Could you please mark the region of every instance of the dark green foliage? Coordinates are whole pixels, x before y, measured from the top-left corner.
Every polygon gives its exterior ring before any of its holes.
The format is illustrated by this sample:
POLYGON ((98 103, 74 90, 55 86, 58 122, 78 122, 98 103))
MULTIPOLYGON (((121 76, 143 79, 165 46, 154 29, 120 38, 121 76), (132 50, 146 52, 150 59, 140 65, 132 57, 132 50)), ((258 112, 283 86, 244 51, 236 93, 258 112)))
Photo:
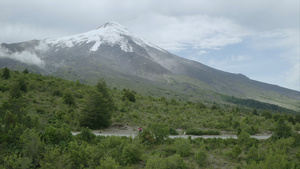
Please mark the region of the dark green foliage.
POLYGON ((161 97, 157 98, 138 94, 134 92, 136 98, 135 102, 131 102, 127 99, 123 100, 124 90, 109 90, 104 82, 100 82, 96 87, 49 77, 29 73, 27 74, 14 71, 10 71, 10 78, 6 80, 0 80, 0 168, 40 168, 44 169, 65 168, 121 168, 218 168, 300 168, 300 134, 296 134, 300 129, 298 116, 288 115, 274 111, 257 109, 258 116, 253 114, 254 107, 250 108, 233 105, 225 105, 219 102, 215 103, 201 100, 209 106, 200 106, 195 102, 183 100, 179 97, 175 99, 161 97), (80 122, 86 110, 91 111, 94 105, 96 110, 110 110, 111 122, 117 126, 144 126, 144 131, 140 133, 136 130, 137 137, 95 136, 89 128, 81 126, 80 122), (169 138, 168 134, 175 134, 177 129, 194 129, 202 128, 201 133, 218 129, 233 135, 239 130, 238 139, 231 138, 227 139, 215 138, 208 139, 191 137, 187 139, 179 138, 169 138), (266 133, 270 131, 274 133, 273 138, 266 140, 259 140, 249 136, 258 132, 266 133), (76 105, 66 104, 63 94, 71 92, 76 105), (17 97, 11 97, 11 88, 15 85, 21 95, 17 97), (71 131, 78 132, 81 128, 81 133, 73 136, 71 131), (25 90, 20 87, 24 81, 27 86, 25 90), (91 102, 92 95, 96 95, 96 102, 91 102), (210 110, 213 104, 217 105, 217 109, 210 110), (98 108, 98 100, 103 100, 98 108), (108 105, 103 103, 113 103, 108 105))
POLYGON ((18 78, 16 82, 13 83, 10 89, 10 94, 11 98, 15 98, 16 99, 21 97, 24 92, 27 92, 27 88, 28 84, 25 78, 26 77, 22 77, 22 76, 18 78))
POLYGON ((44 152, 43 147, 44 149, 43 144, 40 139, 40 138, 35 130, 30 130, 28 129, 24 131, 24 133, 20 136, 20 140, 22 147, 22 149, 24 157, 27 157, 32 160, 33 163, 32 164, 34 168, 38 166, 41 158, 42 158, 42 153, 44 152))
POLYGON ((192 128, 188 129, 187 128, 186 134, 191 135, 219 135, 221 134, 220 131, 212 130, 203 130, 192 128))
POLYGON ((272 119, 275 119, 273 120, 277 122, 280 118, 282 118, 281 114, 277 113, 272 115, 272 119))
POLYGON ((10 77, 10 71, 6 66, 3 70, 2 77, 4 79, 9 79, 10 77))
POLYGON ((71 133, 71 129, 65 124, 59 128, 52 126, 50 126, 46 127, 42 134, 42 136, 41 138, 45 143, 55 145, 55 144, 62 145, 67 145, 73 138, 71 133))
POLYGON ((105 82, 99 82, 96 89, 98 89, 90 92, 89 96, 86 101, 84 108, 82 112, 82 116, 81 125, 84 126, 88 127, 92 129, 97 129, 107 127, 110 125, 111 121, 111 113, 112 113, 114 109, 114 105, 113 100, 112 100, 107 87, 106 86, 105 82))
POLYGON ((196 104, 197 108, 201 109, 205 109, 207 107, 201 102, 199 102, 196 104))
POLYGON ((68 169, 72 169, 72 163, 70 158, 70 154, 68 154, 65 150, 58 147, 54 147, 56 148, 51 148, 47 150, 48 151, 44 154, 44 158, 43 158, 40 163, 41 165, 41 169, 54 169, 61 168, 68 169))
POLYGON ((62 92, 60 88, 55 88, 54 90, 53 88, 52 95, 55 96, 62 96, 62 92))
POLYGON ((5 92, 9 90, 9 87, 4 85, 0 85, 0 90, 1 92, 5 92))
POLYGON ((122 152, 122 161, 121 163, 126 166, 126 165, 130 164, 134 164, 140 161, 141 160, 141 156, 142 154, 141 150, 139 146, 135 144, 126 144, 123 149, 122 152))
POLYGON ((145 129, 144 128, 143 132, 139 133, 139 134, 138 136, 141 142, 142 143, 148 145, 150 145, 154 143, 155 141, 154 135, 149 131, 151 130, 145 129))
POLYGON ((112 158, 108 156, 108 157, 101 158, 100 161, 100 166, 97 167, 97 169, 120 169, 125 168, 121 166, 117 161, 112 158))
POLYGON ((15 83, 11 86, 10 91, 10 97, 16 99, 20 98, 22 95, 22 91, 21 93, 20 87, 18 83, 15 83))
POLYGON ((219 105, 218 105, 215 103, 214 103, 211 108, 211 110, 215 110, 219 109, 219 105))
POLYGON ((80 140, 82 140, 88 142, 92 142, 95 138, 96 137, 95 134, 92 133, 90 129, 86 128, 83 127, 81 130, 81 132, 75 136, 80 140))
POLYGON ((224 100, 228 102, 237 104, 249 107, 250 108, 252 108, 264 110, 271 110, 277 112, 284 112, 288 113, 297 114, 297 112, 292 110, 281 107, 280 106, 268 103, 264 103, 256 100, 250 99, 243 99, 231 96, 232 97, 227 96, 229 97, 223 97, 224 100))
POLYGON ((159 143, 163 141, 164 139, 168 138, 169 134, 169 128, 166 124, 160 123, 155 123, 150 125, 150 130, 153 134, 157 143, 159 143))
POLYGON ((181 157, 177 154, 174 155, 166 158, 159 157, 161 156, 155 155, 151 156, 147 161, 146 166, 145 168, 148 169, 159 169, 157 168, 164 169, 183 169, 187 168, 185 163, 182 157, 181 157))
POLYGON ((27 157, 22 157, 20 154, 19 156, 16 154, 9 154, 5 156, 3 160, 4 161, 2 167, 0 164, 0 167, 9 169, 21 169, 34 168, 32 164, 32 159, 31 159, 27 157))
POLYGON ((187 168, 185 163, 182 157, 181 157, 177 154, 174 155, 166 158, 166 168, 169 169, 175 169, 173 168, 179 169, 183 169, 187 168))
POLYGON ((240 145, 244 145, 248 143, 250 139, 250 134, 247 132, 243 130, 238 134, 238 142, 240 145))
POLYGON ((255 169, 259 168, 268 169, 275 169, 292 168, 296 168, 292 166, 293 164, 294 163, 290 163, 286 155, 284 154, 274 153, 270 153, 266 158, 266 160, 264 161, 258 162, 260 163, 253 162, 249 165, 245 166, 246 169, 255 169))
POLYGON ((63 97, 64 103, 65 103, 69 105, 69 106, 74 105, 75 105, 75 99, 72 92, 70 91, 72 90, 66 90, 64 93, 62 99, 63 97))
POLYGON ((123 95, 122 100, 124 100, 122 101, 127 100, 131 102, 135 102, 136 101, 135 94, 137 94, 133 91, 128 90, 124 89, 123 92, 124 92, 123 95))
POLYGON ((291 114, 286 116, 288 117, 286 119, 294 125, 296 124, 296 122, 294 116, 292 116, 291 114))
POLYGON ((300 123, 300 114, 297 114, 295 117, 295 122, 300 123))
POLYGON ((263 111, 262 116, 263 116, 267 119, 268 119, 272 118, 272 114, 268 111, 263 111))
POLYGON ((167 168, 166 165, 165 159, 162 158, 158 155, 154 155, 152 156, 147 160, 146 167, 144 168, 149 169, 159 169, 157 168, 163 169, 167 168))
POLYGON ((257 146, 252 146, 249 150, 247 154, 248 161, 249 163, 254 162, 259 162, 265 159, 263 157, 264 155, 264 153, 262 149, 260 148, 255 147, 257 146))
POLYGON ((291 129, 285 122, 283 118, 279 118, 277 121, 274 131, 274 134, 272 135, 272 139, 277 140, 277 139, 286 138, 290 137, 292 133, 291 134, 291 129))
POLYGON ((256 109, 253 109, 252 114, 254 115, 258 115, 258 113, 256 109))
POLYGON ((239 155, 242 153, 242 150, 239 145, 235 145, 232 150, 227 153, 227 155, 229 158, 237 160, 239 155))
POLYGON ((179 135, 179 134, 175 129, 171 128, 169 130, 169 134, 172 135, 179 135))
POLYGON ((109 89, 108 89, 105 81, 104 80, 100 80, 97 84, 96 86, 96 90, 102 94, 103 96, 109 100, 111 100, 111 96, 109 94, 109 89))
POLYGON ((175 140, 173 145, 176 152, 178 154, 182 157, 186 157, 189 156, 192 148, 192 146, 189 141, 190 140, 180 138, 175 140))
POLYGON ((24 92, 27 92, 27 88, 28 84, 27 79, 26 81, 25 77, 21 76, 17 81, 18 85, 20 90, 24 92))
POLYGON ((208 156, 206 150, 204 150, 203 148, 201 149, 197 152, 195 153, 194 158, 195 162, 199 165, 197 166, 204 167, 207 165, 207 160, 208 156))
POLYGON ((29 72, 26 68, 23 72, 24 74, 28 74, 29 72))

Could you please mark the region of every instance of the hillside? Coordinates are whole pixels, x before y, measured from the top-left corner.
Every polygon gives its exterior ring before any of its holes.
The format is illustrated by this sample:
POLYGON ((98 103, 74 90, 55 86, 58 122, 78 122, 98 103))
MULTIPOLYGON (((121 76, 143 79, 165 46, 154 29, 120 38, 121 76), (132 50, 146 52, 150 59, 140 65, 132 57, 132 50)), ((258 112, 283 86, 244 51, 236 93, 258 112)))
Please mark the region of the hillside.
POLYGON ((36 72, 45 75, 50 75, 74 81, 78 80, 83 83, 93 85, 97 84, 99 78, 104 78, 108 84, 115 87, 128 88, 146 94, 159 97, 163 96, 167 98, 172 98, 177 96, 188 101, 209 100, 220 102, 222 101, 222 95, 227 95, 245 99, 253 99, 262 102, 273 104, 293 110, 300 111, 300 92, 252 80, 243 75, 226 72, 212 68, 200 63, 182 58, 171 53, 137 36, 125 27, 115 22, 109 22, 96 29, 82 33, 58 38, 39 40, 9 44, 2 43, 0 50, 0 68, 7 67, 14 70, 22 70, 26 68, 32 72, 36 72))
POLYGON ((259 168, 272 165, 274 169, 284 166, 288 168, 300 166, 299 151, 300 136, 296 133, 300 128, 300 115, 280 114, 268 109, 264 110, 230 104, 216 103, 208 101, 202 102, 181 101, 177 98, 169 99, 140 94, 131 90, 120 88, 107 88, 104 81, 99 81, 96 86, 91 86, 80 83, 32 73, 25 70, 21 72, 7 69, 0 69, 0 94, 0 168, 106 168, 110 167, 121 168, 203 168, 207 167, 220 168, 226 164, 226 168, 240 167, 245 168, 259 168), (107 137, 95 137, 86 126, 94 127, 90 123, 95 122, 100 128, 106 126, 106 119, 109 125, 118 126, 141 126, 144 130, 137 138, 107 137), (176 130, 188 132, 194 134, 202 134, 238 133, 238 139, 172 139, 168 139, 168 134, 177 134, 176 130), (273 132, 272 138, 266 141, 258 140, 249 138, 250 134, 264 133, 273 132), (86 113, 91 110, 110 115, 103 116, 97 121, 86 117, 86 113), (71 131, 79 131, 83 133, 72 137, 71 131), (101 104, 101 109, 89 109, 96 105, 101 104), (100 98, 95 100, 94 96, 100 98), (103 101, 97 103, 99 99, 103 101))

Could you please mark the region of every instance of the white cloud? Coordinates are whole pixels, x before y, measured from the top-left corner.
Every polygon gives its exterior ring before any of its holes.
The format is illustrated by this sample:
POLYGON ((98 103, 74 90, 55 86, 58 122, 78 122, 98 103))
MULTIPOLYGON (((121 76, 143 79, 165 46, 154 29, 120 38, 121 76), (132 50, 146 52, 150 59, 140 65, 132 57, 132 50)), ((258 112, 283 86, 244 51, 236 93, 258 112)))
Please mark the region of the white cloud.
POLYGON ((1 47, 0 50, 0 58, 8 58, 19 61, 24 63, 31 64, 38 66, 42 68, 44 68, 45 64, 44 61, 39 58, 36 54, 29 51, 16 52, 11 54, 4 48, 1 47))
POLYGON ((220 17, 211 17, 204 15, 198 15, 178 17, 169 16, 155 15, 152 14, 138 18, 133 22, 138 24, 131 25, 133 31, 142 36, 145 36, 145 38, 172 52, 180 50, 185 50, 191 47, 195 49, 199 49, 203 50, 208 49, 218 49, 224 46, 241 42, 242 41, 242 37, 247 35, 251 32, 246 29, 240 26, 229 19, 224 18, 220 17), (148 34, 144 32, 152 32, 148 34))
POLYGON ((196 54, 200 56, 201 55, 209 53, 209 51, 205 50, 201 50, 196 54))

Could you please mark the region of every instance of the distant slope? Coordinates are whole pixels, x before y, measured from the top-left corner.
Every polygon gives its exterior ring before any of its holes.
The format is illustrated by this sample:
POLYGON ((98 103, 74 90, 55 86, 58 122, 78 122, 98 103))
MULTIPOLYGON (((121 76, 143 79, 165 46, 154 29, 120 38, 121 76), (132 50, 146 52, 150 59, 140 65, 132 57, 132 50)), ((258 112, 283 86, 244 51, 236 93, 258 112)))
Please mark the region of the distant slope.
POLYGON ((10 44, 1 44, 0 51, 0 67, 8 67, 13 69, 17 69, 25 67, 45 75, 52 75, 72 80, 79 80, 84 83, 95 84, 99 78, 105 78, 110 83, 118 87, 125 87, 140 91, 148 94, 169 95, 173 97, 179 96, 189 100, 209 99, 210 100, 221 100, 221 95, 226 95, 244 98, 249 98, 297 110, 299 110, 300 100, 300 92, 287 89, 281 87, 252 80, 241 74, 234 74, 214 69, 203 64, 176 56, 159 47, 136 36, 123 26, 113 22, 109 22, 94 30, 79 34, 54 39, 34 40, 26 42, 10 44))

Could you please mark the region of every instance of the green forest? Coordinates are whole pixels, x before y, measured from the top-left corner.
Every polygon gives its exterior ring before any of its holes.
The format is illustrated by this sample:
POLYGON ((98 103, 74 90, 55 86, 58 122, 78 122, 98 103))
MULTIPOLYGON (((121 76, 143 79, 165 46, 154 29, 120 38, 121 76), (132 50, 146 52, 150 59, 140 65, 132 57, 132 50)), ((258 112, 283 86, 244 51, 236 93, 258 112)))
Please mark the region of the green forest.
POLYGON ((263 105, 253 100, 240 100, 232 97, 228 103, 220 103, 211 101, 201 102, 183 101, 179 98, 167 99, 161 96, 155 96, 143 95, 128 89, 110 88, 103 79, 99 79, 98 85, 92 86, 83 84, 78 81, 72 82, 50 76, 44 76, 32 73, 26 69, 21 72, 5 68, 0 70, 0 168, 11 169, 45 168, 50 169, 62 168, 117 169, 121 168, 174 169, 215 168, 242 168, 251 169, 264 168, 269 169, 300 168, 300 113, 267 105, 263 105), (144 130, 135 137, 103 136, 93 135, 92 130, 106 128, 113 125, 139 126, 144 130), (231 138, 227 139, 215 138, 169 138, 170 135, 182 134, 184 132, 191 135, 220 135, 227 133, 237 135, 237 139, 231 138), (272 133, 271 138, 264 140, 258 140, 250 135, 272 133), (81 132, 74 136, 72 132, 81 132), (254 103, 257 107, 251 107, 254 103))

